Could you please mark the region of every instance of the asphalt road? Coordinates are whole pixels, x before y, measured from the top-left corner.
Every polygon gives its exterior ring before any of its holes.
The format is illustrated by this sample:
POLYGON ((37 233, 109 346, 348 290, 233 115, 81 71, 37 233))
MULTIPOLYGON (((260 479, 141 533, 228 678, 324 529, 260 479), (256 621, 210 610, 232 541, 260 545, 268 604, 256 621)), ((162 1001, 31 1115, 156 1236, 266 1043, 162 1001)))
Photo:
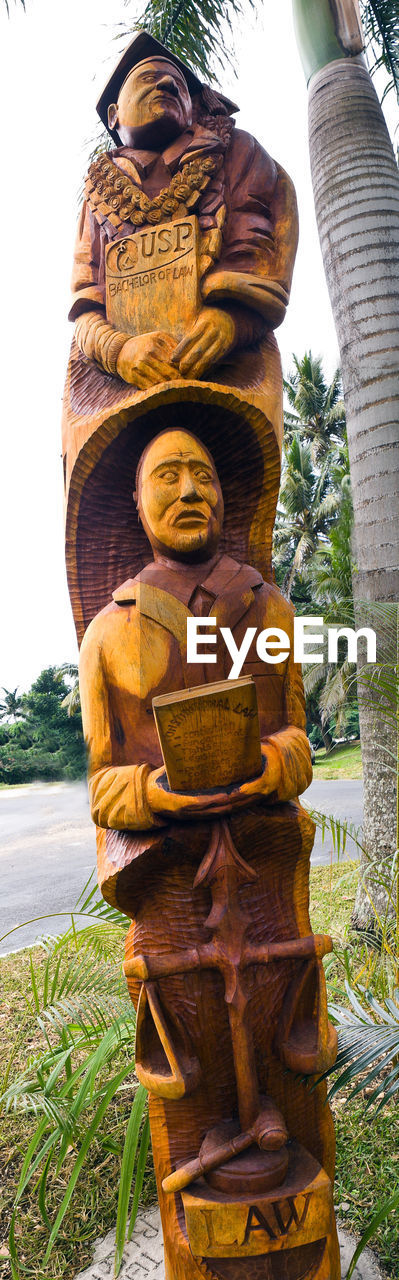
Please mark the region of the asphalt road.
MULTIPOLYGON (((43 933, 59 933, 70 924, 68 913, 72 910, 95 865, 95 834, 89 812, 86 783, 78 783, 39 784, 18 788, 0 789, 0 863, 1 885, 0 914, 0 955, 30 944, 43 933), (20 928, 13 928, 25 921, 33 921, 20 928), (38 922, 36 917, 46 917, 38 922)), ((347 819, 358 828, 362 821, 363 790, 361 781, 317 781, 313 782, 303 798, 308 807, 343 820, 347 819)), ((316 865, 329 862, 334 855, 332 837, 327 831, 324 843, 318 830, 311 862, 316 865)), ((347 854, 357 856, 352 842, 348 839, 347 854)))

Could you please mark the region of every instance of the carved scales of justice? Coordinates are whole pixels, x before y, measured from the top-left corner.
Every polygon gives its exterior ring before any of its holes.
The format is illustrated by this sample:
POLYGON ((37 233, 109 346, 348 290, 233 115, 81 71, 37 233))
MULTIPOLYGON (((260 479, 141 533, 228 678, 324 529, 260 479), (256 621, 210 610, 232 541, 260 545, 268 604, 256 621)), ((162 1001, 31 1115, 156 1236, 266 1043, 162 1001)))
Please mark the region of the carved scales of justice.
POLYGON ((246 981, 248 968, 266 966, 272 961, 296 959, 304 966, 296 986, 296 999, 279 1030, 280 1047, 288 1053, 291 1032, 291 1048, 296 1056, 298 1068, 313 1074, 322 1068, 321 1021, 327 1017, 327 1008, 319 1009, 311 1063, 307 1062, 292 1034, 295 1006, 306 983, 309 964, 319 963, 333 949, 330 936, 322 934, 256 946, 247 937, 250 922, 240 902, 239 885, 256 881, 257 874, 241 857, 234 845, 227 819, 213 822, 210 844, 194 880, 194 889, 200 884, 210 886, 213 906, 203 927, 212 933, 211 940, 190 950, 161 956, 138 955, 124 963, 126 977, 139 979, 143 984, 137 1015, 136 1050, 136 1070, 139 1080, 152 1090, 178 1095, 198 1083, 198 1074, 192 1061, 188 1070, 178 1063, 163 1019, 154 984, 159 979, 209 968, 215 968, 222 974, 229 1019, 237 1092, 238 1120, 224 1123, 206 1135, 197 1158, 182 1165, 163 1181, 163 1191, 171 1193, 183 1190, 199 1177, 221 1170, 221 1177, 212 1180, 218 1188, 228 1190, 234 1180, 235 1186, 247 1191, 249 1181, 257 1192, 282 1184, 288 1169, 287 1132, 283 1118, 271 1098, 260 1097, 249 1011, 249 993, 246 981), (157 1076, 145 1066, 145 1015, 148 1001, 171 1071, 169 1079, 157 1076), (258 1159, 252 1153, 250 1174, 247 1167, 229 1172, 226 1166, 255 1144, 259 1147, 258 1159))

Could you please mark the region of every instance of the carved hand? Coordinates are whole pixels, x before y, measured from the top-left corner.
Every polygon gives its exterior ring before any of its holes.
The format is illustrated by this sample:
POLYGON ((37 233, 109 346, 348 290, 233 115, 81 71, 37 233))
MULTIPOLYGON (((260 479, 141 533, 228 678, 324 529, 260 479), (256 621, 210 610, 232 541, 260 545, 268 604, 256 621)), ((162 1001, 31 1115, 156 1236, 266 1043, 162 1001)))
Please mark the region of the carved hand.
POLYGON ((157 782, 165 773, 163 766, 153 771, 148 777, 146 787, 148 804, 155 816, 163 816, 177 820, 195 820, 195 818, 220 816, 241 807, 246 807, 254 800, 267 796, 277 789, 280 781, 280 763, 277 748, 262 743, 262 756, 265 768, 260 776, 227 792, 221 789, 219 794, 206 795, 202 793, 195 795, 182 794, 164 790, 157 782))
POLYGON ((230 808, 229 799, 223 791, 218 795, 206 795, 202 793, 195 795, 176 793, 164 790, 158 783, 160 778, 165 776, 165 771, 163 766, 155 770, 149 775, 146 785, 146 796, 150 809, 156 817, 166 817, 170 819, 180 820, 200 818, 202 816, 213 816, 228 812, 230 808))
POLYGON ((176 369, 170 362, 170 358, 175 349, 175 340, 169 335, 162 332, 154 332, 128 338, 120 351, 117 361, 117 372, 124 381, 134 385, 141 389, 145 389, 158 383, 171 380, 176 378, 176 369))
POLYGON ((213 365, 222 359, 233 347, 236 335, 235 325, 231 316, 221 309, 214 307, 204 307, 199 314, 193 326, 187 335, 176 348, 173 357, 173 364, 177 365, 182 375, 188 377, 199 378, 213 365))
POLYGON ((232 793, 232 807, 248 804, 254 799, 268 796, 278 788, 281 777, 281 768, 278 750, 273 744, 262 743, 261 748, 264 765, 262 775, 243 783, 232 793))

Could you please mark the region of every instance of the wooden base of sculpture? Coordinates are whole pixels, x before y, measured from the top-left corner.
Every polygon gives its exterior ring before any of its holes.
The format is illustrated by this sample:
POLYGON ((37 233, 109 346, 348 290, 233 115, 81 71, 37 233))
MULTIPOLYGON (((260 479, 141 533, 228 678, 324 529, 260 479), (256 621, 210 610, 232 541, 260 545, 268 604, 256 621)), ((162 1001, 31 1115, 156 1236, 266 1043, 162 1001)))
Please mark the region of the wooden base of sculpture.
MULTIPOLYGON (((335 1275, 334 1266, 335 1239, 331 1236, 332 1220, 332 1186, 327 1174, 299 1143, 291 1142, 287 1152, 286 1173, 282 1181, 266 1190, 251 1188, 227 1192, 207 1186, 205 1181, 196 1183, 182 1195, 189 1245, 194 1258, 205 1262, 214 1274, 221 1277, 256 1276, 265 1280, 306 1275, 328 1280, 335 1275)), ((254 1149, 248 1152, 246 1158, 239 1157, 238 1181, 242 1186, 247 1178, 250 1183, 257 1169, 261 1184, 262 1154, 254 1149)))
POLYGON ((324 1083, 311 1090, 302 1076, 316 1077, 335 1056, 337 1039, 327 1020, 322 954, 332 948, 329 937, 312 935, 308 914, 308 872, 314 825, 297 805, 288 804, 264 813, 266 856, 256 844, 257 810, 197 828, 199 867, 184 856, 184 843, 171 841, 162 883, 141 881, 137 864, 135 887, 142 904, 128 935, 125 969, 132 998, 138 1006, 136 1058, 137 1075, 150 1089, 151 1131, 164 1235, 167 1280, 212 1280, 340 1280, 340 1266, 332 1197, 334 1134, 324 1083), (166 944, 162 922, 165 918, 166 894, 174 907, 166 944), (285 884, 295 885, 294 897, 285 897, 285 884), (151 900, 151 924, 146 913, 151 900), (229 1112, 235 1096, 235 1115, 229 1112))

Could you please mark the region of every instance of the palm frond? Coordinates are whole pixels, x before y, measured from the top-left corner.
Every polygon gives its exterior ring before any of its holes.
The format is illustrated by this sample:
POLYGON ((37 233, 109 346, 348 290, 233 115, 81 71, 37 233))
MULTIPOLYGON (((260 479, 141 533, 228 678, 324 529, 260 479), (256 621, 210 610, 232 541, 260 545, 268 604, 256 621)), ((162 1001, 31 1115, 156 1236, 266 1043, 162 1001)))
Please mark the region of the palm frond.
POLYGON ((121 941, 129 924, 125 917, 98 899, 98 891, 89 878, 78 901, 76 914, 93 918, 79 934, 72 926, 66 935, 41 940, 42 958, 30 963, 30 984, 25 991, 27 1027, 42 1035, 43 1048, 27 1061, 26 1070, 10 1080, 11 1063, 6 1067, 0 1102, 3 1111, 16 1110, 38 1118, 22 1164, 9 1239, 13 1275, 20 1276, 17 1248, 17 1214, 28 1185, 37 1188, 38 1205, 48 1236, 45 1266, 62 1226, 92 1143, 108 1145, 104 1121, 105 1113, 121 1099, 124 1107, 131 1096, 132 1106, 122 1158, 123 1175, 119 1190, 117 1246, 121 1252, 130 1212, 129 1231, 133 1229, 143 1178, 150 1131, 146 1120, 140 1137, 147 1095, 134 1078, 134 1049, 135 1011, 129 999, 119 962, 113 961, 111 939, 121 941), (53 1182, 74 1152, 72 1169, 64 1183, 65 1192, 54 1221, 51 1221, 49 1180, 53 1182), (138 1153, 136 1173, 134 1177, 135 1149, 138 1153))
POLYGON ((389 79, 387 89, 394 89, 399 100, 399 5, 398 0, 361 0, 361 8, 369 66, 372 75, 382 67, 387 71, 389 79))
POLYGON ((114 1271, 116 1278, 121 1268, 126 1237, 129 1209, 129 1201, 132 1185, 134 1168, 139 1137, 140 1127, 146 1105, 147 1093, 143 1086, 139 1084, 127 1128, 121 1167, 116 1227, 115 1256, 114 1271))
POLYGON ((375 1233, 378 1229, 394 1212, 399 1207, 399 1191, 396 1191, 393 1196, 386 1198, 373 1215, 371 1220, 361 1238, 351 1260, 347 1275, 347 1280, 351 1280, 358 1262, 364 1250, 375 1233))
MULTIPOLYGON (((143 27, 185 61, 206 81, 214 78, 216 68, 223 69, 227 62, 233 66, 233 22, 236 29, 243 10, 242 0, 148 0, 142 12, 137 17, 137 6, 127 0, 126 7, 132 10, 133 24, 127 24, 124 34, 143 27)), ((254 0, 248 0, 249 8, 254 8, 254 0)))
MULTIPOLYGON (((8 17, 10 16, 10 9, 9 0, 4 0, 4 2, 6 10, 8 17)), ((20 2, 25 12, 26 9, 26 5, 25 0, 20 0, 20 2)), ((14 0, 15 5, 17 1, 18 0, 14 0)))
POLYGON ((360 988, 358 995, 347 981, 345 986, 350 1008, 333 1005, 329 1007, 330 1016, 339 1029, 339 1050, 334 1070, 337 1074, 328 1096, 333 1097, 341 1088, 351 1086, 350 1097, 355 1097, 373 1085, 367 1101, 367 1107, 376 1106, 376 1112, 380 1111, 390 1100, 399 1089, 399 989, 395 993, 394 999, 385 1000, 383 1004, 377 1001, 371 991, 360 988))
POLYGON ((344 403, 342 397, 342 381, 340 368, 338 367, 335 371, 329 387, 327 388, 324 407, 327 414, 330 414, 334 408, 339 410, 345 418, 345 412, 344 403))
POLYGON ((328 674, 328 664, 324 662, 325 663, 315 664, 307 667, 303 674, 303 678, 305 694, 309 695, 320 689, 320 686, 324 687, 328 674))

